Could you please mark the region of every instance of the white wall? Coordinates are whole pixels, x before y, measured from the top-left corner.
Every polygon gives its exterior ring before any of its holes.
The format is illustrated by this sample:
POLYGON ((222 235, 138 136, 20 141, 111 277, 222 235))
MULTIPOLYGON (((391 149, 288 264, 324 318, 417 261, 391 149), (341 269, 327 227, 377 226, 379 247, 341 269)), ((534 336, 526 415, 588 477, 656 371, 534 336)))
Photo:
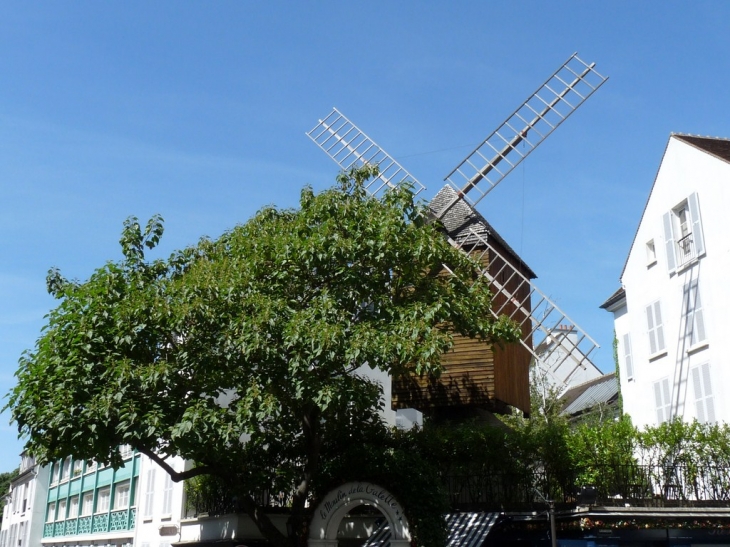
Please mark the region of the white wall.
POLYGON ((49 482, 48 468, 37 468, 30 459, 23 458, 19 477, 11 483, 9 503, 5 506, 3 522, 0 547, 35 547, 40 545, 44 522, 48 480, 49 482))
MULTIPOLYGON (((134 545, 138 547, 156 547, 178 541, 180 537, 180 523, 184 509, 184 482, 173 483, 169 478, 168 473, 147 457, 142 455, 142 460, 136 497, 137 511, 135 538, 134 545)), ((184 460, 176 457, 166 461, 177 471, 182 471, 185 466, 184 460)))
POLYGON ((669 141, 621 280, 626 292, 626 308, 614 311, 621 376, 621 387, 625 410, 638 426, 658 423, 654 387, 655 382, 667 379, 670 387, 672 415, 679 415, 689 420, 698 416, 695 406, 694 385, 691 371, 695 367, 709 362, 715 415, 719 420, 730 421, 730 409, 721 395, 725 386, 730 386, 728 349, 730 290, 727 277, 730 267, 730 164, 673 137, 669 141), (662 216, 687 198, 693 192, 697 193, 701 215, 706 254, 689 267, 669 275, 662 216), (706 335, 705 342, 690 347, 683 335, 683 285, 693 279, 698 280, 706 335), (665 350, 651 356, 646 307, 656 301, 660 301, 665 350), (628 377, 625 355, 624 334, 630 335, 633 378, 628 377), (651 240, 655 241, 656 263, 652 264, 647 260, 646 245, 651 240))

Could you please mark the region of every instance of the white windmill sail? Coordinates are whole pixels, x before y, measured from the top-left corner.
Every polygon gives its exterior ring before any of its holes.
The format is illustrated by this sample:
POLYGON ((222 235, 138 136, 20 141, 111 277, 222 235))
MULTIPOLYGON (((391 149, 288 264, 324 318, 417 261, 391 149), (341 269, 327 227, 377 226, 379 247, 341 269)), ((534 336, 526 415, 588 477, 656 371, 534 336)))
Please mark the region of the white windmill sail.
POLYGON ((494 131, 448 174, 444 180, 456 191, 456 198, 444 207, 444 212, 455 203, 456 199, 463 198, 474 206, 494 188, 551 133, 596 91, 607 79, 595 70, 595 63, 587 64, 574 54, 552 75, 494 131))
POLYGON ((390 188, 394 187, 403 182, 410 182, 413 186, 412 191, 417 194, 426 188, 414 177, 340 112, 335 107, 331 113, 317 124, 307 135, 344 170, 369 164, 379 166, 379 173, 378 177, 368 182, 366 188, 371 195, 378 195, 390 188))
MULTIPOLYGON (((524 268, 514 264, 498 250, 491 240, 496 234, 473 206, 498 183, 606 80, 574 54, 511 116, 463 161, 447 178, 448 183, 437 195, 429 206, 433 215, 445 224, 452 244, 488 266, 481 271, 490 282, 501 303, 491 310, 495 316, 506 315, 520 324, 529 335, 522 338, 521 343, 537 362, 542 363, 555 381, 566 385, 576 371, 587 366, 591 354, 599 345, 568 316, 524 274, 524 268), (476 219, 457 231, 449 230, 448 221, 453 218, 476 219), (570 373, 558 378, 554 373, 568 362, 570 373), (477 189, 474 199, 464 199, 472 189, 477 189), (522 142, 529 146, 526 152, 516 148, 522 142), (488 183, 485 191, 478 186, 485 179, 488 183), (563 336, 566 331, 573 333, 571 337, 563 336), (480 158, 484 161, 479 168, 477 162, 480 158), (465 182, 457 184, 460 176, 465 182)), ((409 182, 417 194, 424 189, 423 185, 336 108, 306 134, 343 169, 370 164, 379 164, 381 173, 366 189, 375 196, 404 181, 409 182)), ((499 247, 510 249, 502 239, 499 247)))

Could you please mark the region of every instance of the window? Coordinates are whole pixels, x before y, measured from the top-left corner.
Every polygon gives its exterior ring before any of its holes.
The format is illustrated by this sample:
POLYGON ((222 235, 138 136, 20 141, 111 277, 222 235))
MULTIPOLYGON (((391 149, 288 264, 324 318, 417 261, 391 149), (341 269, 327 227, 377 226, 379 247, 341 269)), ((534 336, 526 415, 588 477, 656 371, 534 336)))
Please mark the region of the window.
POLYGON ((667 257, 667 263, 670 274, 679 268, 702 256, 705 252, 699 204, 697 193, 691 193, 687 199, 663 215, 663 224, 667 257))
POLYGON ((655 245, 653 239, 646 243, 646 251, 647 265, 648 267, 653 265, 657 262, 655 245))
POLYGON ((129 480, 126 482, 117 484, 115 487, 114 506, 115 510, 121 509, 125 509, 129 506, 130 486, 129 480))
POLYGON ((57 483, 59 480, 60 474, 60 470, 61 462, 55 462, 53 465, 53 471, 52 475, 51 484, 57 483))
POLYGON ((132 449, 130 445, 123 445, 119 447, 120 454, 122 458, 123 459, 127 459, 131 457, 132 457, 132 449))
POLYGON ((154 492, 155 472, 155 468, 147 469, 146 477, 145 494, 144 514, 143 512, 143 517, 152 517, 154 508, 153 506, 154 502, 154 492))
POLYGON ((74 460, 73 465, 73 477, 77 476, 81 474, 83 469, 83 461, 81 460, 74 460))
POLYGON ((66 458, 62 463, 60 480, 66 480, 69 478, 70 474, 71 464, 71 460, 70 458, 66 458))
POLYGON ((656 407, 657 423, 660 424, 671 419, 671 394, 669 384, 669 380, 666 378, 654 383, 654 390, 656 407))
POLYGON ((623 350, 624 360, 626 371, 626 376, 627 380, 632 380, 634 376, 633 364, 632 360, 631 351, 630 336, 628 333, 623 335, 623 350))
POLYGON ((92 515, 93 509, 93 492, 87 492, 83 494, 82 503, 82 516, 92 515))
POLYGON ((68 517, 69 519, 78 517, 79 509, 79 496, 74 496, 69 499, 69 504, 68 517))
POLYGON ((172 510, 172 505, 173 483, 171 478, 169 474, 165 472, 165 482, 163 494, 162 514, 167 515, 171 514, 172 510))
POLYGON ((63 499, 58 502, 58 509, 57 520, 64 520, 66 517, 67 500, 63 499))
POLYGON ((105 487, 107 488, 100 489, 97 494, 96 513, 108 512, 110 507, 110 487, 105 487))
POLYGON ((665 349, 660 301, 657 301, 647 306, 646 311, 647 323, 650 351, 650 355, 654 355, 661 352, 665 349))
POLYGON ((29 469, 35 465, 35 461, 33 457, 28 455, 24 453, 22 456, 21 464, 20 468, 21 472, 25 471, 25 470, 29 469))
POLYGON ((711 386, 710 371, 710 366, 708 362, 692 369, 691 371, 696 410, 696 416, 698 421, 704 423, 716 423, 714 407, 714 400, 711 386))
POLYGON ((86 464, 86 473, 90 473, 96 471, 97 467, 96 462, 94 461, 87 461, 86 464))
POLYGON ((685 325, 685 331, 686 341, 690 347, 694 346, 706 339, 706 336, 702 311, 701 299, 698 287, 698 281, 694 280, 686 284, 683 289, 683 306, 685 325))
POLYGON ((47 511, 46 523, 47 522, 53 522, 55 519, 56 506, 55 502, 48 504, 47 511))

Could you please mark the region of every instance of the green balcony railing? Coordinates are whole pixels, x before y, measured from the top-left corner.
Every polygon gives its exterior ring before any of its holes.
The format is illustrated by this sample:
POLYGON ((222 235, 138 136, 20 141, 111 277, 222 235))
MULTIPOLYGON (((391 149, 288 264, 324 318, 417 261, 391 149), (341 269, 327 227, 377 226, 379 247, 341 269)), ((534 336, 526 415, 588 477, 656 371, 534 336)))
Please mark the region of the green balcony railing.
POLYGON ((134 529, 136 522, 136 508, 130 508, 89 516, 84 516, 45 524, 43 532, 43 537, 51 537, 92 534, 131 530, 134 529))

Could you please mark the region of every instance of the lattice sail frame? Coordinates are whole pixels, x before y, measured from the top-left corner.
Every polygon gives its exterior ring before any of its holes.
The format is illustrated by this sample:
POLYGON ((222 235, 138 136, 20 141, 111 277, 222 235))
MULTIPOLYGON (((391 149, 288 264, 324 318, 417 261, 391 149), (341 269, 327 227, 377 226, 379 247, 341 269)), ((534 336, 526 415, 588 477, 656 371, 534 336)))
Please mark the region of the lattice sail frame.
POLYGON ((470 229, 469 234, 461 244, 449 238, 450 244, 469 255, 480 263, 485 263, 484 259, 486 255, 488 267, 483 269, 481 273, 487 278, 494 289, 505 297, 504 302, 500 307, 491 309, 492 315, 496 318, 504 314, 522 327, 529 321, 528 334, 520 339, 521 345, 528 350, 543 371, 558 385, 567 385, 574 374, 591 363, 590 356, 599 346, 589 335, 574 322, 544 293, 528 278, 514 267, 482 234, 470 229), (562 379, 554 373, 566 362, 573 365, 568 374, 562 379), (575 339, 570 338, 566 333, 575 334, 575 339), (490 268, 494 264, 499 264, 497 269, 490 268), (526 340, 533 340, 533 345, 528 344, 526 340), (537 301, 533 303, 533 296, 537 301))
POLYGON ((587 64, 574 54, 552 75, 510 116, 443 179, 456 191, 458 197, 441 211, 441 215, 445 214, 460 196, 473 207, 490 192, 524 159, 604 83, 608 79, 595 70, 595 63, 587 64))
MULTIPOLYGON (((510 117, 447 176, 447 185, 456 190, 456 198, 435 214, 439 220, 461 199, 472 209, 488 193, 607 79, 594 70, 594 64, 587 65, 574 54, 510 117), (467 199, 466 195, 485 179, 489 185, 485 191, 478 190, 476 199, 467 199), (475 167, 475 158, 483 158, 487 164, 481 168, 475 167), (490 161, 485 155, 485 150, 492 150, 495 154, 490 161), (520 151, 516 146, 524 142, 526 151, 520 151), (457 185, 460 176, 466 181, 466 185, 457 185), (555 91, 557 81, 564 86, 561 90, 555 91), (506 162, 507 168, 497 168, 502 161, 506 162), (530 131, 537 135, 528 139, 530 131), (542 105, 538 111, 534 105, 542 105)), ((469 244, 460 244, 450 238, 451 244, 479 260, 488 252, 490 266, 497 258, 501 264, 498 271, 481 270, 492 286, 513 305, 507 314, 504 305, 491 311, 496 318, 503 313, 522 326, 529 320, 529 335, 519 341, 553 380, 565 387, 574 373, 591 362, 589 357, 599 345, 529 279, 520 272, 493 247, 488 239, 472 230, 471 236, 463 240, 469 244), (569 374, 561 379, 554 374, 567 361, 575 364, 569 374), (524 288, 527 297, 516 297, 524 288), (575 340, 565 335, 566 331, 575 334, 575 340), (507 289, 508 282, 517 288, 511 291, 507 289), (496 281, 504 273, 506 282, 496 281), (537 305, 531 302, 533 295, 538 298, 537 305)), ((416 195, 425 189, 420 182, 353 123, 335 108, 306 135, 344 170, 367 164, 378 164, 381 174, 365 187, 370 194, 377 196, 401 183, 410 183, 416 195)))
POLYGON ((379 166, 379 175, 367 183, 366 188, 371 194, 376 196, 403 183, 409 183, 413 185, 412 191, 417 195, 425 189, 423 185, 371 139, 334 107, 332 112, 306 134, 345 171, 353 167, 360 167, 367 164, 379 166))

